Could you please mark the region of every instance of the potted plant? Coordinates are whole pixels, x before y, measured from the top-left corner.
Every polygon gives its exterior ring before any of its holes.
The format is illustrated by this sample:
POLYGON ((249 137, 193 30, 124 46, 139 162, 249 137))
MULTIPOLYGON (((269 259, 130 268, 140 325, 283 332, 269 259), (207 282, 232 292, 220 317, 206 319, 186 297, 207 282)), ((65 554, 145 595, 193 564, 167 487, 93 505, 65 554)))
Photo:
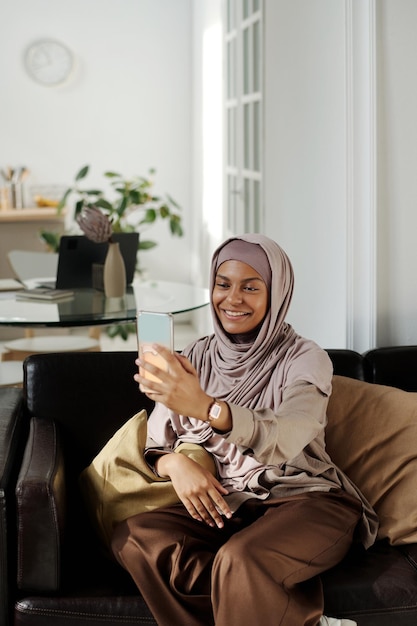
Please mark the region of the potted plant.
MULTIPOLYGON (((78 224, 83 210, 91 208, 99 208, 108 218, 113 232, 120 232, 145 231, 159 219, 167 222, 171 235, 179 237, 183 236, 181 208, 169 194, 158 196, 153 193, 153 177, 155 170, 150 168, 148 177, 138 176, 129 179, 113 171, 107 171, 103 174, 110 186, 110 197, 101 189, 84 187, 83 183, 89 172, 91 166, 85 165, 76 174, 73 185, 66 190, 57 206, 57 212, 61 213, 68 203, 70 197, 75 195, 74 222, 78 224)), ((41 230, 41 237, 51 251, 59 251, 60 234, 41 230)), ((118 335, 125 339, 136 329, 131 325, 114 325, 107 328, 108 335, 113 337, 118 335)), ((156 247, 158 242, 150 239, 145 239, 141 236, 139 240, 138 249, 144 251, 156 247)), ((141 272, 140 264, 137 269, 141 272)))
MULTIPOLYGON (((108 198, 103 190, 99 189, 85 188, 79 184, 85 179, 89 172, 89 165, 85 165, 76 174, 73 185, 66 190, 57 207, 57 212, 61 213, 67 203, 70 196, 75 195, 76 199, 75 203, 74 216, 75 222, 84 208, 98 207, 108 216, 112 225, 113 232, 128 232, 145 230, 159 219, 166 220, 172 236, 183 237, 182 218, 180 214, 181 208, 175 200, 168 194, 163 197, 153 194, 153 181, 152 177, 155 173, 154 169, 150 169, 148 177, 136 176, 130 179, 124 178, 121 174, 108 170, 104 175, 113 191, 113 197, 108 198)), ((59 247, 59 234, 42 231, 40 236, 50 248, 57 251, 59 247)), ((139 237, 139 250, 149 250, 157 245, 156 241, 139 237)))

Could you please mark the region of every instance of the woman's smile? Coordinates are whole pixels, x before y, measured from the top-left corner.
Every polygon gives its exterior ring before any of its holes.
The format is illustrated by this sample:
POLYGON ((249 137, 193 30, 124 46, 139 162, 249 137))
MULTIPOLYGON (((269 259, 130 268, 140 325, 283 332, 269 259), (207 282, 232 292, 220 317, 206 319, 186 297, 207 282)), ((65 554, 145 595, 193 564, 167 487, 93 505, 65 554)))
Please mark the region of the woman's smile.
POLYGON ((249 315, 249 313, 233 311, 228 310, 224 310, 224 312, 227 316, 234 317, 240 317, 244 316, 249 315))

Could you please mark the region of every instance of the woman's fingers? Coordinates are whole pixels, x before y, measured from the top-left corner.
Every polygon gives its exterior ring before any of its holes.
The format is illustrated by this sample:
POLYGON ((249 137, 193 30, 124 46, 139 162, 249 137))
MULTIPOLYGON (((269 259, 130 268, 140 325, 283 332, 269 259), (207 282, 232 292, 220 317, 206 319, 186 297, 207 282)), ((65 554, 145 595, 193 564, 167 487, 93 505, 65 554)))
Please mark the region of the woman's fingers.
POLYGON ((183 355, 179 354, 175 354, 174 356, 179 362, 185 371, 190 374, 197 376, 197 374, 196 370, 189 360, 188 358, 183 355))
MULTIPOLYGON (((159 383, 165 382, 174 376, 175 368, 183 365, 181 364, 169 350, 162 346, 157 345, 151 346, 155 349, 155 353, 163 359, 147 359, 146 356, 139 357, 134 361, 140 370, 134 375, 134 379, 143 385, 144 379, 159 383)), ((156 386, 146 386, 155 391, 159 390, 156 386)))
MULTIPOLYGON (((216 506, 211 498, 207 496, 208 497, 202 497, 193 501, 189 500, 184 503, 191 516, 196 520, 204 522, 211 527, 224 528, 224 523, 220 506, 221 504, 219 500, 219 506, 216 506)), ((229 513, 225 517, 230 518, 232 514, 223 499, 223 504, 222 508, 226 508, 229 513)))
POLYGON ((186 499, 188 506, 186 505, 187 510, 189 511, 193 518, 204 522, 213 527, 216 525, 221 529, 224 525, 223 516, 229 519, 232 517, 232 513, 228 505, 215 488, 214 488, 198 496, 190 497, 186 499))
POLYGON ((145 359, 137 358, 135 362, 138 367, 138 372, 134 374, 134 380, 139 384, 141 392, 157 394, 163 393, 160 384, 163 383, 167 376, 166 371, 145 359))

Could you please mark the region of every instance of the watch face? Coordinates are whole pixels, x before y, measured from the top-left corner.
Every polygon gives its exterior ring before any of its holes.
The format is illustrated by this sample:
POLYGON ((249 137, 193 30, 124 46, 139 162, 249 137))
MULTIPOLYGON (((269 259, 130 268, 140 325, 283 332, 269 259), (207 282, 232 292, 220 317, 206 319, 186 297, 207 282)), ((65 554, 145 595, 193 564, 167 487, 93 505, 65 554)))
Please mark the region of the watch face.
POLYGON ((41 84, 51 86, 59 84, 65 81, 71 72, 73 65, 73 56, 70 50, 62 43, 52 40, 43 40, 33 43, 27 50, 25 56, 25 66, 28 73, 32 78, 41 84))
POLYGON ((219 403, 215 402, 211 405, 209 412, 209 419, 213 419, 215 420, 219 418, 221 411, 221 406, 219 403))

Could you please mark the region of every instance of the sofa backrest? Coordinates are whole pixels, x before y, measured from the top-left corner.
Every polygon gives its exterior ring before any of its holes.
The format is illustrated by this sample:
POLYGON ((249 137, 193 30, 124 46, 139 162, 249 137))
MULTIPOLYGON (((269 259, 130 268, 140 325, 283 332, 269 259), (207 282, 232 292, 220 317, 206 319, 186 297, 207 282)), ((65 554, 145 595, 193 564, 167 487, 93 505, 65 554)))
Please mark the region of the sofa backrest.
POLYGON ((366 380, 374 383, 396 387, 406 391, 417 392, 417 346, 411 345, 409 346, 400 346, 377 348, 364 353, 363 360, 366 380))
POLYGON ((48 476, 48 484, 38 488, 52 499, 49 506, 40 507, 38 524, 33 520, 32 507, 38 504, 33 502, 32 489, 20 488, 17 492, 19 515, 19 546, 20 562, 19 585, 21 589, 30 589, 35 580, 36 589, 59 589, 65 572, 77 569, 84 581, 99 580, 106 584, 113 576, 113 583, 124 575, 101 553, 102 549, 90 523, 78 482, 79 475, 122 424, 144 407, 150 413, 154 405, 139 389, 133 377, 137 369, 135 362, 137 352, 87 352, 31 355, 24 363, 24 390, 27 421, 31 420, 31 434, 27 443, 27 465, 32 467, 30 449, 46 446, 50 471, 41 474, 48 476), (53 585, 47 576, 42 577, 44 562, 55 564, 56 581, 53 585), (42 541, 46 533, 54 538, 50 545, 56 546, 48 562, 42 541), (43 433, 31 444, 31 437, 37 433, 43 433), (31 550, 23 550, 26 541, 31 550), (41 552, 42 558, 35 558, 41 552))
POLYGON ((334 374, 344 376, 361 380, 365 380, 364 364, 362 355, 355 351, 347 349, 328 349, 327 352, 333 364, 334 370, 334 374))
MULTIPOLYGON (((72 464, 71 471, 78 473, 87 466, 118 428, 143 407, 150 413, 154 405, 138 388, 133 376, 137 369, 135 362, 137 353, 133 351, 118 352, 98 352, 43 354, 33 355, 26 359, 24 367, 25 383, 25 396, 29 417, 34 416, 54 420, 58 426, 66 455, 72 464)), ((369 351, 363 355, 349 349, 327 349, 334 367, 334 374, 400 388, 407 391, 417 391, 417 346, 380 348, 369 351)))
POLYGON ((30 416, 54 420, 58 426, 65 450, 69 451, 68 457, 73 462, 75 471, 79 472, 89 463, 119 427, 143 407, 149 412, 154 404, 140 391, 132 376, 138 370, 135 361, 137 352, 127 351, 125 352, 99 352, 44 354, 33 355, 27 358, 24 365, 26 403, 30 416))

